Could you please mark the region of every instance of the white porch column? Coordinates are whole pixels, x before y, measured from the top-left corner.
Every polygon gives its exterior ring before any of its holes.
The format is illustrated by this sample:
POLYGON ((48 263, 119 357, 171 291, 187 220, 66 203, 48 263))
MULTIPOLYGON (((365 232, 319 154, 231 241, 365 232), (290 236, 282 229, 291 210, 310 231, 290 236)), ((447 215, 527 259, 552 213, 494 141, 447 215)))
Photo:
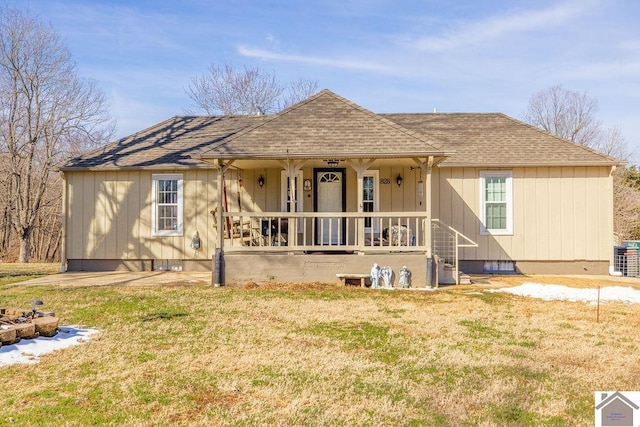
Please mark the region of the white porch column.
POLYGON ((233 162, 233 160, 228 161, 226 165, 219 159, 216 161, 217 165, 217 202, 216 213, 218 238, 214 256, 214 268, 212 280, 214 286, 219 286, 223 285, 224 269, 224 228, 223 205, 223 200, 224 194, 223 190, 224 186, 224 174, 225 172, 233 162))
MULTIPOLYGON (((303 203, 303 201, 297 201, 297 195, 296 176, 306 162, 306 160, 288 161, 279 161, 285 171, 289 184, 289 195, 290 205, 292 208, 292 213, 298 212, 298 203, 303 203)), ((289 245, 294 247, 298 245, 298 220, 296 219, 288 221, 288 239, 289 245)), ((298 185, 302 185, 302 183, 298 183, 298 185)))
POLYGON ((426 254, 428 258, 431 258, 433 254, 432 251, 432 168, 434 159, 432 155, 428 157, 425 174, 426 176, 426 190, 424 195, 425 199, 426 218, 427 222, 425 229, 425 243, 427 247, 427 252, 426 254))
POLYGON ((434 156, 429 156, 426 160, 426 162, 416 158, 413 159, 415 163, 419 166, 424 173, 426 178, 424 194, 426 219, 426 223, 424 229, 424 235, 427 259, 433 257, 432 238, 432 169, 434 160, 434 156))
MULTIPOLYGON (((355 161, 349 160, 345 160, 356 173, 357 177, 357 211, 360 215, 364 212, 363 205, 363 197, 364 193, 363 188, 364 178, 363 180, 364 174, 375 160, 373 159, 366 160, 362 159, 355 161)), ((360 216, 357 219, 357 244, 360 248, 364 247, 365 242, 364 225, 365 224, 364 217, 360 216)), ((358 253, 363 256, 364 252, 361 251, 358 253)))

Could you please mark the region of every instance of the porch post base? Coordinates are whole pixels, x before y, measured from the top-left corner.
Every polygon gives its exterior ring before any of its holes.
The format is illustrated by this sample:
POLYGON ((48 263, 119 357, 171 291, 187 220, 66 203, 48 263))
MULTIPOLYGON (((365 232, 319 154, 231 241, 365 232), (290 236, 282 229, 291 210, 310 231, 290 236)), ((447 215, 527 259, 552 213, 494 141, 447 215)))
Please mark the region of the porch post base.
POLYGON ((212 282, 215 287, 219 287, 224 285, 224 256, 222 248, 216 248, 213 262, 214 266, 213 271, 212 282))

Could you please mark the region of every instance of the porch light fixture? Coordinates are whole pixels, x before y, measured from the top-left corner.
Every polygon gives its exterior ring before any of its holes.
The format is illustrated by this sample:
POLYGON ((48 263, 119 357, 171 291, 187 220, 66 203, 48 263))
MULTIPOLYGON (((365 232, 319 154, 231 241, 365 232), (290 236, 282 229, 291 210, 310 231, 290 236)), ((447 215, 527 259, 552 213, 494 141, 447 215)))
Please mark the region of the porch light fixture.
POLYGON ((399 188, 402 185, 403 179, 401 175, 399 173, 396 178, 396 182, 399 188))
POLYGON ((257 182, 261 189, 263 187, 265 183, 265 179, 264 178, 262 175, 260 175, 257 182))
POLYGON ((325 161, 329 167, 337 167, 339 162, 339 160, 337 159, 327 159, 325 161))

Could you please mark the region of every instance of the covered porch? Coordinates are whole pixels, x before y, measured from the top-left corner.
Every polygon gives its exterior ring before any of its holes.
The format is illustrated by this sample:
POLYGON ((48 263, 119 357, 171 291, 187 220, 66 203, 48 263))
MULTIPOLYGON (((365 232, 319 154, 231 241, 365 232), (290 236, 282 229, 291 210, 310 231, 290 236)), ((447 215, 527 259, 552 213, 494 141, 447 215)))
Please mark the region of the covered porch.
POLYGON ((267 259, 275 266, 273 256, 288 266, 294 277, 310 280, 327 280, 326 272, 337 273, 367 273, 374 263, 391 266, 396 271, 412 259, 414 287, 436 286, 437 259, 450 266, 453 283, 458 281, 457 252, 462 242, 460 233, 434 219, 432 211, 432 169, 451 154, 444 151, 441 141, 412 132, 329 91, 324 91, 264 121, 225 139, 199 157, 217 170, 218 203, 212 212, 217 234, 214 262, 214 283, 222 285, 227 280, 247 277, 246 271, 256 266, 261 259, 267 259), (296 262, 305 257, 323 255, 342 265, 321 267, 322 275, 309 276, 315 261, 296 262), (246 262, 231 266, 228 261, 236 258, 246 262), (231 196, 227 184, 237 190, 231 196), (229 176, 235 176, 235 183, 229 183, 229 176), (437 246, 441 254, 433 253, 437 246))
POLYGON ((214 260, 214 283, 220 285, 226 282, 279 280, 294 281, 337 281, 336 274, 369 272, 373 263, 391 267, 397 275, 401 267, 406 266, 412 271, 412 287, 435 287, 440 283, 459 283, 459 248, 477 245, 457 231, 433 217, 431 207, 432 181, 430 176, 435 159, 431 156, 421 159, 368 159, 340 160, 328 168, 325 159, 258 162, 245 160, 229 161, 216 160, 218 186, 226 196, 218 199, 217 206, 212 211, 212 220, 218 236, 214 260), (419 209, 406 210, 406 205, 394 210, 392 189, 397 192, 404 186, 410 188, 411 205, 419 209), (269 204, 254 203, 256 199, 264 200, 281 199, 281 210, 261 210, 269 204), (283 177, 280 183, 266 182, 279 174, 283 177), (336 210, 322 209, 325 201, 336 210), (386 193, 378 189, 385 185, 389 187, 386 193), (256 182, 250 184, 246 177, 256 182), (229 204, 228 200, 239 202, 229 204))

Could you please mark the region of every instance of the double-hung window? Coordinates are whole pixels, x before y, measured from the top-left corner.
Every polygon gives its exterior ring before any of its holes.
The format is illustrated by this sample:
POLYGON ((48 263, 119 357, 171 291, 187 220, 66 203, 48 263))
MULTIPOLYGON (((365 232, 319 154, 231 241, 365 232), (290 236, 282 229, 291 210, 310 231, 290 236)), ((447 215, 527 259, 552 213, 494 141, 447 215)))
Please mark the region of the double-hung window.
POLYGON ((509 235, 513 234, 512 179, 512 171, 480 171, 480 190, 481 234, 504 235, 509 235))
POLYGON ((152 224, 154 236, 181 236, 183 233, 183 197, 182 193, 183 179, 181 174, 152 174, 152 224))

